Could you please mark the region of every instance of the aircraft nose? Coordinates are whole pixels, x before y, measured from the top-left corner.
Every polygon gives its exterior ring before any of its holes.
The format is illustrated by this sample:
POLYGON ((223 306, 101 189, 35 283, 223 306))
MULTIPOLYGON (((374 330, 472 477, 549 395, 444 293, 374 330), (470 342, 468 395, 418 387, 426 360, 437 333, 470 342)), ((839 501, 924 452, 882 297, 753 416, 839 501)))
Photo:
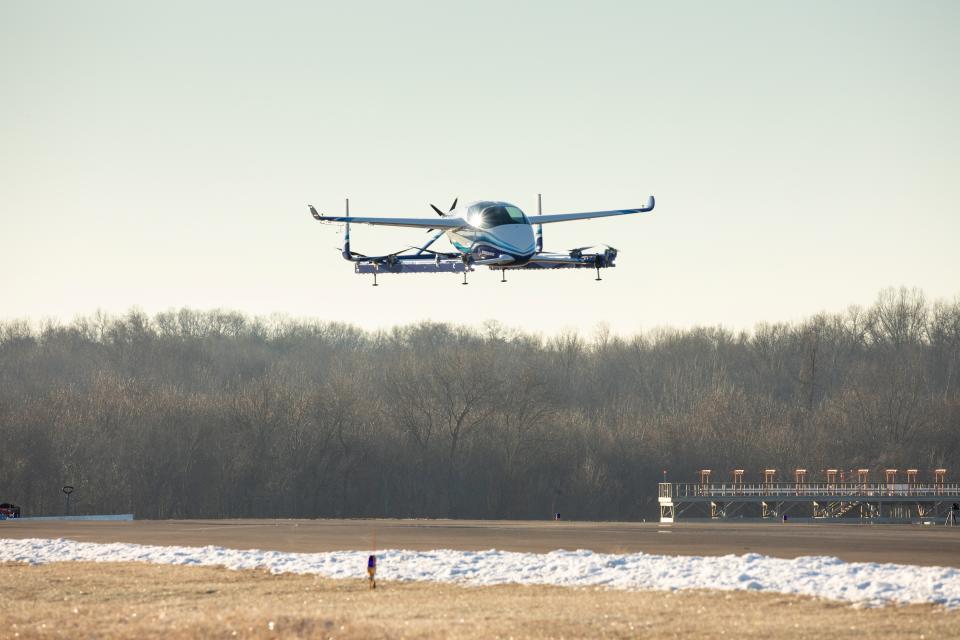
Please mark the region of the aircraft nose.
POLYGON ((512 253, 516 255, 531 255, 535 250, 535 239, 533 230, 530 225, 519 225, 506 225, 502 227, 501 238, 510 245, 512 253))

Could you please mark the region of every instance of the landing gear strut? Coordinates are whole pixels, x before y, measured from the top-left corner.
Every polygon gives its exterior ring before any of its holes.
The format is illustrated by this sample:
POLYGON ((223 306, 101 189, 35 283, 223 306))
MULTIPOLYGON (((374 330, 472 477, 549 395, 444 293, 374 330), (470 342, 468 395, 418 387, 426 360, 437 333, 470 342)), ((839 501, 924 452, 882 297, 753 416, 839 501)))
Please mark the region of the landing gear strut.
POLYGON ((503 283, 507 282, 506 278, 505 277, 505 269, 503 269, 501 270, 502 274, 502 278, 500 282, 503 283))
POLYGON ((372 286, 376 287, 377 285, 378 287, 377 280, 377 273, 375 270, 373 273, 373 282, 372 286))
POLYGON ((595 279, 595 281, 601 281, 602 279, 600 276, 600 266, 596 267, 596 272, 597 276, 595 279))

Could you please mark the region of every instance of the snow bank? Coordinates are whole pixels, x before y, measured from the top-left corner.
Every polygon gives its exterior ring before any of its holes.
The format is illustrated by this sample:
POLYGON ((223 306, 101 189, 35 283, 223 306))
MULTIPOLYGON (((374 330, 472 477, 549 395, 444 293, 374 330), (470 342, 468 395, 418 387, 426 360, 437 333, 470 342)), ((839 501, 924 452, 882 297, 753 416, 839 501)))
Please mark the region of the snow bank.
MULTIPOLYGON (((813 556, 786 560, 754 554, 714 557, 649 555, 643 553, 619 555, 559 550, 544 554, 510 552, 494 550, 476 551, 437 550, 433 551, 386 550, 378 552, 378 578, 385 580, 450 582, 472 585, 488 585, 510 583, 648 590, 705 589, 765 591, 812 596, 875 605, 894 603, 936 603, 951 607, 960 606, 960 569, 872 563, 847 563, 833 557, 813 556)), ((86 543, 62 539, 0 539, 0 561, 43 563, 65 561, 121 562, 145 562, 182 565, 223 566, 233 569, 266 569, 276 573, 316 574, 333 578, 364 578, 368 551, 345 551, 318 553, 294 553, 254 550, 237 550, 218 547, 180 547, 86 543)))

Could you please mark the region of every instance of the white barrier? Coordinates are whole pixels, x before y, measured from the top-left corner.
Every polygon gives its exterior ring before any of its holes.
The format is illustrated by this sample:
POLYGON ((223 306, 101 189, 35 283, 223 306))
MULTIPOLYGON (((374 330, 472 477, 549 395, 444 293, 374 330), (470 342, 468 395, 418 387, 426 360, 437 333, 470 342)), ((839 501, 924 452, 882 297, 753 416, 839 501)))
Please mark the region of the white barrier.
POLYGON ((132 521, 134 518, 134 514, 109 514, 107 515, 83 515, 61 516, 32 516, 16 518, 8 518, 8 521, 17 521, 21 520, 28 521, 132 521))

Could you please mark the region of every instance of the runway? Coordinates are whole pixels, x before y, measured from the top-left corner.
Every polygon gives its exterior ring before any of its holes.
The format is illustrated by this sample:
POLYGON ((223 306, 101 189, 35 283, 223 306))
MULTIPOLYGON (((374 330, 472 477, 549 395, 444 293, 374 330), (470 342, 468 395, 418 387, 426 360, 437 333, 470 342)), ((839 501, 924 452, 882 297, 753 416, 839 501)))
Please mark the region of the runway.
POLYGON ((382 549, 432 550, 437 549, 474 550, 497 549, 507 551, 538 552, 584 549, 606 553, 644 553, 670 555, 718 555, 756 553, 781 558, 828 554, 850 562, 873 562, 960 567, 960 529, 940 526, 771 523, 685 523, 666 525, 651 523, 451 520, 247 520, 186 520, 114 522, 0 521, 0 538, 63 538, 86 542, 123 542, 154 545, 202 546, 213 545, 236 549, 258 549, 297 552, 382 549))

